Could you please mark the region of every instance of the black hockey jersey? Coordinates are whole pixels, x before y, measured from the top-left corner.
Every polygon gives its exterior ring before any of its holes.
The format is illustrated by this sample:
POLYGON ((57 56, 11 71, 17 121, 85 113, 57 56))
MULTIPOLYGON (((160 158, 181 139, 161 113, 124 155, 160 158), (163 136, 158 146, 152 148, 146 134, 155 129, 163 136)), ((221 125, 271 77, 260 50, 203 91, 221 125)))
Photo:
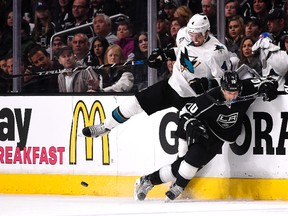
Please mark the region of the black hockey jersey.
POLYGON ((229 104, 226 103, 220 86, 212 89, 206 93, 193 99, 190 103, 186 104, 181 112, 181 116, 186 113, 190 113, 192 118, 194 117, 201 121, 205 125, 207 132, 209 136, 215 136, 219 139, 223 141, 234 142, 241 132, 242 124, 245 114, 249 107, 254 102, 257 97, 251 97, 258 93, 258 88, 262 80, 257 78, 251 79, 242 80, 242 89, 239 95, 238 100, 233 101, 229 104))

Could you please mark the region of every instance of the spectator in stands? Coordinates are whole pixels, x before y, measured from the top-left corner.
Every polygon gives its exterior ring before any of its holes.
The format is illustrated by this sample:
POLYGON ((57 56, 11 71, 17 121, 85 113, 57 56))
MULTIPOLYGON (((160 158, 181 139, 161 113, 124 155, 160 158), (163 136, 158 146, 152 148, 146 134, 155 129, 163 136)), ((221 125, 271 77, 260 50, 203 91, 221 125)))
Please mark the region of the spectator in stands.
POLYGON ((73 0, 56 0, 54 1, 56 5, 54 6, 52 11, 51 11, 53 19, 52 19, 56 26, 55 28, 56 32, 61 31, 68 28, 70 26, 72 26, 72 24, 75 20, 72 13, 72 8, 73 0))
POLYGON ((173 0, 164 0, 163 5, 163 10, 167 15, 167 19, 170 21, 174 16, 174 14, 178 6, 173 0))
POLYGON ((59 92, 86 92, 89 90, 88 86, 90 81, 95 81, 95 91, 99 88, 99 82, 97 74, 90 68, 82 69, 77 70, 73 72, 73 68, 74 69, 78 66, 79 66, 76 62, 75 56, 74 56, 72 48, 68 46, 64 46, 58 49, 58 58, 59 62, 64 68, 67 72, 59 74, 58 77, 59 92), (97 87, 96 83, 98 83, 97 87))
MULTIPOLYGON (((137 61, 138 60, 147 60, 148 56, 148 37, 147 32, 143 31, 141 31, 135 35, 134 40, 133 60, 137 61)), ((142 64, 138 65, 132 66, 134 78, 134 84, 136 89, 140 90, 147 87, 148 85, 148 68, 147 64, 142 64)))
POLYGON ((21 22, 21 54, 23 62, 26 66, 29 64, 28 57, 28 53, 29 49, 37 44, 33 37, 32 37, 30 33, 31 31, 29 23, 26 20, 22 19, 21 22))
MULTIPOLYGON (((101 36, 106 38, 109 43, 109 44, 113 44, 117 41, 119 40, 116 35, 113 34, 111 30, 112 26, 111 20, 107 15, 103 14, 98 14, 94 17, 93 22, 93 29, 96 36, 101 36)), ((92 40, 93 40, 93 38, 89 39, 92 40)))
POLYGON ((238 0, 226 0, 225 3, 225 16, 227 20, 237 15, 239 15, 239 10, 240 8, 238 0))
POLYGON ((286 51, 288 54, 288 34, 284 35, 283 35, 280 40, 280 49, 286 51))
POLYGON ((278 8, 274 8, 276 9, 272 9, 267 16, 267 22, 268 32, 272 34, 273 36, 274 41, 273 42, 274 44, 280 46, 280 40, 282 36, 288 33, 286 29, 286 18, 285 14, 283 10, 278 8))
MULTIPOLYGON (((12 75, 13 75, 13 56, 14 55, 10 54, 6 57, 5 61, 6 59, 6 70, 7 74, 12 75)), ((5 92, 8 93, 12 92, 13 88, 13 80, 11 79, 7 80, 6 81, 6 87, 5 92)))
MULTIPOLYGON (((28 52, 28 58, 31 64, 25 71, 25 74, 36 74, 37 72, 53 70, 52 71, 59 69, 59 64, 53 64, 53 62, 50 58, 50 56, 46 49, 39 45, 32 47, 28 52)), ((58 89, 57 76, 53 75, 48 75, 50 76, 26 76, 24 79, 24 84, 23 89, 22 87, 23 92, 34 93, 54 93, 59 91, 58 89)))
MULTIPOLYGON (((238 66, 239 67, 244 64, 255 70, 258 74, 262 74, 262 65, 260 60, 258 56, 252 53, 252 46, 255 44, 256 40, 255 38, 250 36, 247 36, 243 38, 240 45, 240 60, 238 66)), ((239 75, 241 79, 245 78, 254 77, 250 75, 252 74, 244 74, 240 76, 240 73, 239 75), (245 77, 242 76, 245 75, 245 77)))
POLYGON ((271 0, 255 0, 253 1, 253 5, 252 16, 253 16, 257 17, 263 24, 263 31, 267 31, 267 27, 266 25, 267 21, 266 18, 268 14, 272 7, 272 5, 271 0))
POLYGON ((163 64, 161 68, 160 73, 158 76, 158 81, 166 79, 169 79, 173 71, 173 66, 175 62, 176 61, 174 61, 170 59, 169 58, 166 62, 166 63, 163 64))
POLYGON ((52 21, 51 13, 50 12, 47 4, 43 1, 37 1, 35 5, 35 6, 34 27, 32 31, 32 35, 35 41, 46 49, 47 49, 50 43, 50 40, 52 36, 55 32, 55 25, 52 21))
POLYGON ((132 37, 133 33, 133 27, 131 23, 128 21, 124 20, 119 22, 117 28, 116 35, 119 40, 114 43, 117 44, 122 48, 120 49, 122 49, 126 59, 128 60, 132 60, 131 52, 132 53, 134 49, 134 38, 132 37))
POLYGON ((262 32, 262 24, 260 20, 255 17, 250 17, 245 20, 245 36, 254 37, 256 40, 262 32))
POLYGON ((202 9, 202 13, 204 14, 208 17, 210 24, 210 32, 215 36, 217 36, 217 7, 216 0, 203 0, 201 1, 202 9))
POLYGON ((74 35, 72 41, 72 46, 73 52, 75 56, 77 64, 84 66, 87 66, 88 62, 89 59, 88 59, 90 47, 89 41, 87 35, 86 35, 82 33, 78 33, 74 35))
POLYGON ((5 72, 7 72, 7 68, 6 59, 4 58, 0 58, 0 68, 5 72))
MULTIPOLYGON (((102 84, 100 86, 100 90, 106 92, 129 92, 132 90, 134 83, 134 77, 131 71, 128 70, 128 67, 124 67, 120 68, 114 67, 116 68, 104 68, 100 71, 101 75, 102 84)), ((105 54, 104 59, 104 64, 115 64, 124 63, 126 60, 125 56, 121 48, 121 47, 116 44, 113 44, 108 47, 105 54)))
POLYGON ((237 54, 239 57, 239 47, 245 32, 245 28, 244 21, 242 17, 237 15, 238 16, 232 17, 234 18, 229 19, 227 28, 228 27, 226 39, 226 45, 228 50, 232 52, 237 54))
POLYGON ((57 50, 61 47, 65 45, 64 38, 62 36, 58 35, 57 35, 53 37, 52 42, 51 50, 53 58, 54 60, 54 58, 58 59, 57 56, 57 50))
POLYGON ((168 47, 175 47, 176 45, 176 40, 177 34, 181 27, 182 27, 179 21, 179 19, 175 18, 173 19, 172 19, 170 27, 170 36, 172 40, 171 39, 171 44, 168 45, 168 47))
POLYGON ((157 31, 156 29, 158 39, 157 43, 157 47, 159 47, 163 49, 167 48, 169 44, 170 44, 172 40, 169 34, 169 30, 170 22, 168 19, 166 14, 164 13, 160 14, 159 14, 157 18, 157 26, 156 24, 157 31))
POLYGON ((105 37, 100 36, 96 36, 93 40, 91 44, 90 52, 89 61, 87 61, 88 66, 96 66, 103 65, 104 63, 104 55, 109 45, 109 44, 105 37))
MULTIPOLYGON (((179 23, 181 27, 186 26, 188 22, 192 16, 193 15, 192 12, 187 6, 183 5, 181 6, 179 6, 174 13, 174 18, 178 19, 178 23, 179 23)), ((173 17, 170 21, 174 20, 173 17)))
POLYGON ((104 14, 108 16, 114 15, 117 14, 116 6, 114 1, 100 0, 91 0, 90 3, 91 7, 91 11, 90 16, 92 19, 98 14, 104 14))
MULTIPOLYGON (((69 29, 72 28, 80 26, 86 24, 90 23, 91 21, 88 16, 89 16, 89 12, 90 0, 75 0, 73 1, 72 10, 72 14, 75 20, 72 24, 73 25, 68 26, 69 29)), ((90 25, 90 27, 88 27, 72 31, 74 36, 77 33, 81 33, 86 34, 88 38, 93 37, 94 35, 93 29, 90 25)))
POLYGON ((0 41, 0 58, 4 58, 10 53, 12 53, 13 37, 13 14, 12 10, 8 10, 6 15, 5 16, 5 20, 1 34, 0 41))

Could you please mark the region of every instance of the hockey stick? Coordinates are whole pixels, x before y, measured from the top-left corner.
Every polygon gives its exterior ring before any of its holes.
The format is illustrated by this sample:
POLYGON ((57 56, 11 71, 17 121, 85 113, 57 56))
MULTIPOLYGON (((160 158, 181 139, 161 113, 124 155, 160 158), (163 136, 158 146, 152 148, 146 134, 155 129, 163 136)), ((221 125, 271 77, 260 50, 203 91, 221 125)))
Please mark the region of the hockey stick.
POLYGON ((241 79, 243 77, 248 73, 254 77, 258 77, 257 78, 261 77, 259 73, 254 69, 250 68, 248 65, 244 64, 243 63, 240 67, 235 70, 238 74, 241 79))
POLYGON ((80 66, 73 69, 61 69, 45 71, 32 73, 33 74, 20 74, 12 75, 5 73, 1 68, 0 71, 0 76, 4 78, 5 79, 11 79, 20 77, 33 76, 42 76, 57 75, 63 73, 72 73, 79 70, 85 70, 89 68, 91 68, 94 70, 99 70, 105 68, 109 68, 122 67, 130 65, 133 66, 137 65, 141 65, 146 64, 146 60, 138 60, 134 61, 128 61, 124 63, 114 64, 105 64, 98 66, 80 66))
POLYGON ((266 96, 266 94, 264 93, 258 93, 251 95, 237 97, 236 99, 229 101, 221 101, 217 100, 210 95, 206 92, 204 93, 208 99, 216 105, 219 106, 225 105, 229 107, 231 106, 231 104, 255 99, 259 97, 265 98, 266 96))

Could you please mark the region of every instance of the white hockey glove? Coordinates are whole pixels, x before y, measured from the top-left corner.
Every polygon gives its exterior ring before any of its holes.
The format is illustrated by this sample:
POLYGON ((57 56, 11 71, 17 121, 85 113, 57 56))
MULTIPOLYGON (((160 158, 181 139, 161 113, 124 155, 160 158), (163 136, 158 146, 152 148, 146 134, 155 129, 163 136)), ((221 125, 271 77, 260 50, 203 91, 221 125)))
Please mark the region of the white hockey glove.
POLYGON ((272 52, 280 50, 280 47, 277 46, 273 44, 271 39, 268 37, 264 38, 260 38, 252 47, 252 52, 255 54, 259 54, 259 58, 262 64, 263 68, 266 68, 267 66, 267 59, 270 52, 272 52))

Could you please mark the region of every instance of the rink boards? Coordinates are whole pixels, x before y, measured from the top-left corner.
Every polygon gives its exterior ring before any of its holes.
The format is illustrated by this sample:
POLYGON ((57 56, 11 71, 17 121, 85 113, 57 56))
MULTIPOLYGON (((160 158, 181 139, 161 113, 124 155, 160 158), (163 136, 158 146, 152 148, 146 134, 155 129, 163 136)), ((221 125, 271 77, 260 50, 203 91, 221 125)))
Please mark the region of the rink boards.
MULTIPOLYGON (((174 135, 178 114, 175 108, 171 108, 148 116, 144 113, 135 116, 125 123, 119 126, 102 138, 93 139, 76 136, 84 126, 100 123, 109 115, 116 106, 133 96, 108 96, 96 95, 92 96, 11 96, 1 97, 0 116, 0 193, 41 194, 97 195, 102 196, 133 196, 133 183, 140 176, 154 171, 165 165, 174 161, 177 155, 178 140, 174 135), (81 186, 81 181, 88 182, 88 187, 81 186)), ((288 96, 282 95, 272 102, 264 103, 260 98, 253 104, 243 124, 243 130, 236 143, 224 146, 221 152, 203 169, 198 173, 196 178, 191 181, 183 196, 199 199, 267 199, 288 200, 287 189, 288 189, 287 148, 288 131, 287 127, 288 117, 288 96)), ((163 197, 170 184, 166 184, 154 188, 149 196, 154 197, 163 197)))

